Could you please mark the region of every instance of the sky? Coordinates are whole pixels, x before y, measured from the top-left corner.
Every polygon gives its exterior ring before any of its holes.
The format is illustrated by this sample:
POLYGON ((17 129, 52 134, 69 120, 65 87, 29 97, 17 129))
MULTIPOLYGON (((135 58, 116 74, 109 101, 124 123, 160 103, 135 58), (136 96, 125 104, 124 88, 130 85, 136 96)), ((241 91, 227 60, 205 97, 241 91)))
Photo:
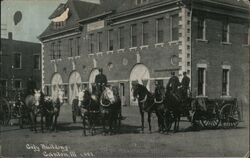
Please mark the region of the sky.
MULTIPOLYGON (((46 28, 49 25, 50 21, 48 18, 57 7, 60 3, 64 3, 68 0, 3 0, 1 3, 1 38, 8 38, 8 32, 12 32, 13 34, 13 39, 16 40, 26 41, 33 42, 40 42, 37 38, 46 28), (20 21, 15 25, 14 18, 14 16, 17 11, 19 11, 22 13, 22 17, 20 21)), ((96 3, 99 1, 97 0, 81 0, 84 1, 88 1, 96 3)))

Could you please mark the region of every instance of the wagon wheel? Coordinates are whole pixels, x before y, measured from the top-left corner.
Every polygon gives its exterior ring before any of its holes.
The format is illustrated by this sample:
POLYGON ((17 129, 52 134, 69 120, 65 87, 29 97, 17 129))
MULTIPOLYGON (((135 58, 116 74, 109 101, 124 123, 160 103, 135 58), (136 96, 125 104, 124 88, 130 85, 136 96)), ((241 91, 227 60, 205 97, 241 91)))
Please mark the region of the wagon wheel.
POLYGON ((229 104, 225 104, 222 108, 220 114, 221 119, 221 123, 224 128, 232 128, 237 127, 237 126, 239 123, 239 115, 240 117, 239 111, 235 105, 228 103, 229 104))
POLYGON ((11 118, 11 111, 10 106, 7 100, 3 98, 0 98, 0 120, 2 124, 7 125, 9 122, 11 118))
POLYGON ((210 114, 206 114, 206 116, 202 117, 201 121, 203 126, 206 128, 210 129, 217 128, 220 122, 220 119, 218 114, 216 113, 217 114, 208 113, 210 114))

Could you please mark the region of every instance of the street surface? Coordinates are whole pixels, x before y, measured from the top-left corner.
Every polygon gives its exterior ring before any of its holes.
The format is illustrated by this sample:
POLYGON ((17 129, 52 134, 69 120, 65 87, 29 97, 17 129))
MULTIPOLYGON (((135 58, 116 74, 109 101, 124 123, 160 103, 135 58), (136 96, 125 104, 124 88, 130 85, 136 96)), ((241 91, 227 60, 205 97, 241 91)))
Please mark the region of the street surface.
POLYGON ((71 107, 65 104, 61 109, 61 113, 59 117, 59 125, 58 132, 50 132, 40 133, 40 131, 37 133, 31 132, 28 128, 20 129, 17 125, 11 126, 2 126, 0 136, 1 140, 0 153, 3 157, 28 157, 32 158, 47 157, 112 157, 116 158, 119 157, 229 157, 242 157, 247 154, 249 147, 249 120, 248 116, 244 115, 244 121, 240 123, 236 129, 225 129, 219 128, 215 130, 188 131, 184 130, 191 124, 185 120, 180 123, 181 132, 177 133, 163 134, 157 133, 157 120, 154 114, 152 118, 152 134, 148 133, 147 114, 145 118, 145 133, 140 133, 140 122, 139 107, 123 107, 123 116, 127 117, 122 122, 122 128, 120 134, 105 136, 101 134, 101 129, 98 129, 96 135, 83 136, 80 117, 77 123, 72 123, 72 118, 71 107))

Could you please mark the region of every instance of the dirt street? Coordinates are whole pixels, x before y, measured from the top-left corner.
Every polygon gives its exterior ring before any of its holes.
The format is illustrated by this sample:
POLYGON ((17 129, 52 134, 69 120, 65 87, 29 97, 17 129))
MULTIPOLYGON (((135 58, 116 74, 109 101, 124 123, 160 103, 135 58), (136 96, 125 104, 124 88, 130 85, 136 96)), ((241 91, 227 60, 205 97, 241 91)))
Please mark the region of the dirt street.
POLYGON ((161 134, 157 132, 157 120, 154 114, 152 118, 153 131, 151 135, 148 131, 147 114, 145 118, 145 133, 140 133, 140 117, 138 107, 123 107, 123 116, 127 117, 122 122, 122 126, 121 133, 119 134, 108 136, 103 136, 101 133, 101 129, 98 129, 96 135, 92 136, 82 136, 82 127, 80 118, 78 118, 77 123, 72 123, 72 118, 71 107, 68 105, 64 105, 61 110, 61 113, 59 117, 59 127, 58 132, 35 133, 26 128, 21 130, 17 125, 11 126, 2 126, 0 136, 1 139, 0 154, 5 157, 28 157, 32 158, 39 157, 113 157, 193 157, 222 157, 226 156, 235 157, 242 157, 247 153, 249 146, 249 125, 248 118, 246 115, 244 121, 240 123, 237 129, 224 129, 220 128, 215 130, 185 131, 186 128, 189 127, 190 123, 186 121, 182 121, 180 124, 181 131, 177 133, 161 134))

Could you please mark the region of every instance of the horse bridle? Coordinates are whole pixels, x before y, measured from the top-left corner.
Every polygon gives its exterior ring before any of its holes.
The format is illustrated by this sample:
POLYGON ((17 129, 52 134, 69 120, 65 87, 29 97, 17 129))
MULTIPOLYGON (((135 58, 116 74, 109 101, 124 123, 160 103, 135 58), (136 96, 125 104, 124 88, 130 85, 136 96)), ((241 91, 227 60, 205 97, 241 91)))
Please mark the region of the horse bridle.
POLYGON ((160 101, 155 100, 157 99, 155 97, 154 99, 154 103, 159 104, 163 103, 163 99, 164 100, 162 96, 160 101))

